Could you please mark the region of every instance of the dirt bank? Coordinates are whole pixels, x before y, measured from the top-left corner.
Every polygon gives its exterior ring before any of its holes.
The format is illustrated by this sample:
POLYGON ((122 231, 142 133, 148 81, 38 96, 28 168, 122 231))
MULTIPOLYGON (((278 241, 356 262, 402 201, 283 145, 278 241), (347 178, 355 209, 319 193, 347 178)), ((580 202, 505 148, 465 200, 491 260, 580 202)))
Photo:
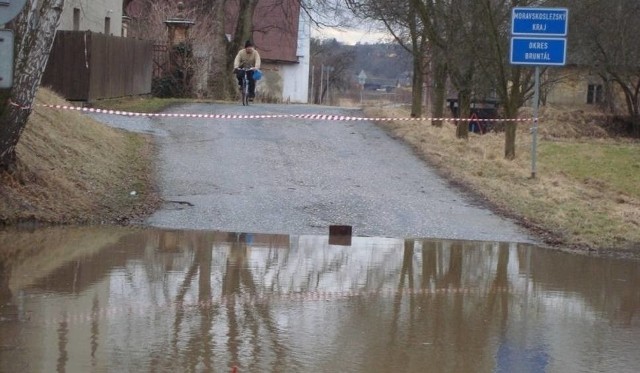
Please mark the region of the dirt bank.
MULTIPOLYGON (((74 111, 55 110, 36 106, 29 120, 17 149, 19 162, 16 172, 0 174, 0 224, 31 222, 59 224, 84 223, 124 223, 145 215, 154 210, 158 204, 158 198, 153 186, 152 173, 153 146, 151 138, 110 128, 74 111)), ((38 92, 36 103, 65 104, 64 100, 50 91, 42 89, 38 92)))

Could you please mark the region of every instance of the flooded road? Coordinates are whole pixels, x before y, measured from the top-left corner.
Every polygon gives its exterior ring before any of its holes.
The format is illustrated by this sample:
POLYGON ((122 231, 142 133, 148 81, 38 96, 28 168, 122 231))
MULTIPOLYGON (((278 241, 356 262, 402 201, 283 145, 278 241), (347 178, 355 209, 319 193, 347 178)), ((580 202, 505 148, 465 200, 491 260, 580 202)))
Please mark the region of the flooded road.
POLYGON ((536 239, 513 221, 492 213, 482 202, 460 193, 428 166, 404 143, 393 138, 373 122, 272 117, 280 115, 303 115, 319 111, 325 116, 363 115, 359 110, 308 105, 259 104, 243 107, 236 104, 193 103, 171 108, 172 113, 200 115, 215 114, 252 116, 245 119, 190 119, 171 117, 153 119, 137 117, 100 116, 95 118, 112 126, 153 134, 157 149, 158 184, 164 205, 146 220, 145 224, 160 228, 252 232, 283 234, 323 234, 328 226, 334 224, 353 226, 354 235, 383 237, 434 237, 450 239, 532 242, 536 239))
POLYGON ((32 231, 0 231, 0 372, 214 371, 261 372, 639 372, 640 364, 640 267, 637 262, 574 256, 523 244, 445 240, 406 240, 353 236, 350 246, 333 245, 326 235, 268 235, 140 228, 86 227, 82 228, 49 228, 32 231))

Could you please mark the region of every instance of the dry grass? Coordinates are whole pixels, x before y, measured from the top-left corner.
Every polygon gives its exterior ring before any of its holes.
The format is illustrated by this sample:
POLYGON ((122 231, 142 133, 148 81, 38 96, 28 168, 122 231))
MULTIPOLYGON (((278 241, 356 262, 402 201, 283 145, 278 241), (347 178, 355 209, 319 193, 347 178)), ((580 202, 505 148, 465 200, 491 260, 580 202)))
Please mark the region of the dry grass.
MULTIPOLYGON (((5 224, 26 221, 65 223, 125 221, 154 205, 156 197, 152 190, 149 178, 151 171, 151 145, 149 140, 141 136, 113 129, 98 123, 83 114, 71 111, 61 111, 36 107, 29 120, 17 148, 19 162, 17 171, 11 174, 6 173, 0 174, 0 222, 5 224), (135 196, 129 194, 136 190, 135 196)), ((40 89, 36 103, 63 104, 64 100, 47 90, 40 89)))
POLYGON ((94 106, 98 108, 124 111, 148 113, 154 113, 159 112, 172 106, 186 103, 201 102, 193 99, 173 98, 140 97, 125 97, 123 98, 105 99, 94 102, 94 106))
MULTIPOLYGON (((402 122, 381 124, 393 135, 403 139, 430 163, 438 168, 446 177, 482 198, 498 211, 514 218, 538 232, 549 243, 573 248, 590 250, 615 249, 620 252, 640 246, 640 144, 636 142, 608 139, 606 133, 590 113, 583 111, 571 112, 556 108, 541 111, 539 156, 537 178, 531 180, 531 138, 528 125, 521 125, 517 134, 516 159, 510 162, 504 159, 504 133, 492 133, 480 136, 472 133, 468 141, 455 138, 455 126, 448 122, 441 128, 432 126, 427 122, 402 122)), ((370 108, 366 110, 368 116, 406 117, 408 113, 404 109, 370 108)))
MULTIPOLYGON (((446 177, 474 193, 500 213, 513 217, 540 234, 547 242, 575 248, 624 250, 639 247, 640 238, 640 143, 634 141, 610 139, 600 122, 601 117, 587 109, 547 108, 541 111, 538 177, 531 180, 530 136, 528 123, 520 126, 517 138, 515 161, 506 161, 503 156, 504 134, 492 133, 481 136, 471 134, 467 141, 455 138, 455 129, 450 122, 440 128, 432 126, 427 122, 385 122, 381 124, 394 136, 403 139, 446 177)), ((146 212, 157 205, 157 198, 151 187, 151 145, 147 138, 106 127, 79 113, 37 108, 33 114, 18 147, 19 167, 15 174, 0 174, 0 222, 11 223, 27 220, 56 223, 122 221, 146 212)), ((387 117, 408 117, 406 109, 378 106, 366 108, 366 116, 387 117)), ((65 103, 62 99, 48 91, 40 90, 37 100, 41 103, 65 103)), ((134 111, 153 111, 144 100, 132 102, 125 101, 121 104, 134 111)), ((150 104, 161 108, 173 102, 160 101, 150 104)))

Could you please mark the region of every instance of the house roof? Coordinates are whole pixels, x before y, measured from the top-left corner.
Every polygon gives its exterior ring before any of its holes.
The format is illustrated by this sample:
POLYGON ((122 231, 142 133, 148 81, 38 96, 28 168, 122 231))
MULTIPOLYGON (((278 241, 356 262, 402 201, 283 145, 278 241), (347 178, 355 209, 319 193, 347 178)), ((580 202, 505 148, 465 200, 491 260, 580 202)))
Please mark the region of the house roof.
MULTIPOLYGON (((263 61, 297 63, 298 59, 297 53, 298 31, 298 26, 300 10, 299 0, 259 0, 254 13, 253 22, 252 40, 263 61)), ((226 15, 227 25, 226 34, 233 34, 238 12, 238 0, 228 2, 226 15)))

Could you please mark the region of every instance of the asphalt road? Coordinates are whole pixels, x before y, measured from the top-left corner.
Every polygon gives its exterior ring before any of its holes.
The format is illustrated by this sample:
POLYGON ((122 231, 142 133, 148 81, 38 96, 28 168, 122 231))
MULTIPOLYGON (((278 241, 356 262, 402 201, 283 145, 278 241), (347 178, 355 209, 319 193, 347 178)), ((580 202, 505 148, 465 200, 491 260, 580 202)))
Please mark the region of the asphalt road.
MULTIPOLYGON (((390 137, 373 123, 363 122, 291 119, 242 119, 130 118, 102 116, 102 120, 126 129, 154 133, 158 147, 157 164, 159 185, 165 205, 146 221, 151 226, 180 229, 202 229, 238 232, 293 234, 326 234, 330 224, 352 225, 354 235, 405 238, 431 238, 523 242, 533 242, 533 238, 512 222, 494 214, 453 189, 401 142, 390 137)), ((191 104, 167 110, 174 113, 215 114, 301 114, 316 113, 361 116, 361 111, 317 106, 258 104, 246 107, 236 104, 191 104)))

